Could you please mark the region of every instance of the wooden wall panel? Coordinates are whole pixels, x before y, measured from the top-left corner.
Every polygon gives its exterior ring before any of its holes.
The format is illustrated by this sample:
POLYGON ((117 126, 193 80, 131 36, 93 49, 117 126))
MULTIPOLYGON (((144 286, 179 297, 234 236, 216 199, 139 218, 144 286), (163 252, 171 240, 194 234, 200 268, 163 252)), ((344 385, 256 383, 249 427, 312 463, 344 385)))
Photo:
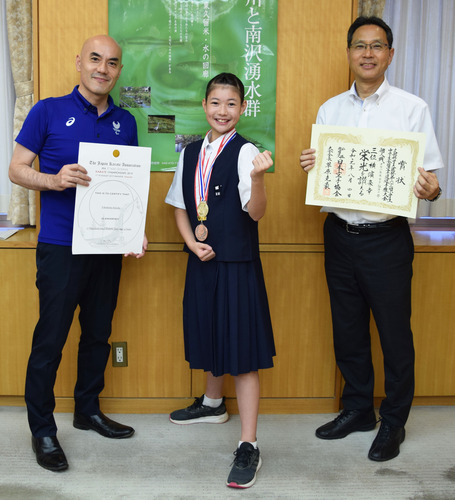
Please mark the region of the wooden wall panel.
MULTIPOLYGON (((415 397, 445 396, 455 396, 455 378, 452 373, 455 365, 455 337, 453 333, 453 326, 455 322, 455 309, 453 305, 453 299, 455 295, 455 282, 453 274, 455 267, 455 253, 450 253, 416 252, 413 267, 414 273, 412 287, 412 318, 411 322, 414 338, 414 344, 416 355, 416 380, 415 397)), ((375 392, 376 397, 384 397, 384 380, 383 361, 376 328, 373 325, 373 348, 376 379, 375 392)))
POLYGON ((413 297, 412 327, 414 333, 416 356, 416 396, 455 396, 455 379, 454 375, 455 359, 455 336, 453 335, 455 322, 455 309, 454 305, 455 289, 455 280, 453 275, 455 268, 455 253, 417 253, 414 262, 413 297))
POLYGON ((38 317, 38 303, 37 290, 34 285, 36 272, 35 259, 35 252, 33 248, 28 249, 0 248, 0 288, 1 320, 0 335, 3 355, 0 365, 0 395, 24 395, 26 366, 31 347, 32 334, 38 317))
POLYGON ((349 74, 345 52, 347 29, 351 22, 351 1, 338 0, 280 0, 278 20, 278 64, 276 120, 276 172, 267 176, 268 212, 261 224, 261 241, 269 243, 322 243, 321 227, 324 216, 319 213, 318 207, 305 206, 306 176, 299 164, 300 151, 310 145, 311 126, 315 121, 318 108, 324 101, 348 88, 349 74))
POLYGON ((183 289, 187 256, 182 252, 148 252, 142 260, 125 259, 118 305, 113 326, 112 341, 128 341, 128 368, 108 368, 106 375, 106 388, 103 397, 190 397, 190 371, 184 357, 182 322, 182 305, 183 289))
POLYGON ((332 332, 328 293, 325 280, 324 267, 324 256, 322 252, 301 253, 290 254, 264 253, 262 258, 269 298, 277 352, 274 370, 264 370, 262 393, 264 397, 335 397, 335 364, 332 345, 332 332))
MULTIPOLYGON (((186 260, 186 255, 181 252, 148 252, 142 260, 124 259, 118 305, 114 317, 111 342, 127 342, 128 360, 128 367, 113 367, 110 357, 105 375, 106 387, 102 394, 103 398, 166 398, 191 396, 191 373, 184 359, 182 324, 182 294, 186 260)), ((55 391, 56 397, 72 397, 77 371, 77 351, 80 332, 77 309, 64 352, 56 383, 55 391)))
POLYGON ((38 47, 39 67, 34 69, 39 71, 38 99, 68 94, 79 81, 79 74, 76 70, 75 61, 85 40, 94 35, 108 32, 108 0, 37 0, 37 5, 33 15, 37 18, 38 32, 35 37, 38 41, 38 47))
MULTIPOLYGON (((336 379, 336 369, 332 345, 331 320, 328 295, 325 280, 323 261, 324 257, 322 252, 295 252, 284 256, 280 253, 264 252, 262 256, 274 332, 277 355, 274 360, 274 368, 261 371, 261 398, 335 398, 337 394, 336 379)), ((201 372, 194 372, 193 377, 193 396, 199 396, 204 391, 205 377, 201 372)), ((225 385, 225 393, 227 397, 235 397, 235 388, 232 380, 228 376, 225 385)))

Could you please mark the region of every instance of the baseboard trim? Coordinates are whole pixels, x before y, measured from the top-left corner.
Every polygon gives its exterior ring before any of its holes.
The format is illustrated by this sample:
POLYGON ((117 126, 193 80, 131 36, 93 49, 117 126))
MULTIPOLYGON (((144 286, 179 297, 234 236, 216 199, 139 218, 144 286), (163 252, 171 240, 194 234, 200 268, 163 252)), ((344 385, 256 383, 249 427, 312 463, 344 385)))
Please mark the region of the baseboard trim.
MULTIPOLYGON (((106 413, 161 414, 166 414, 176 409, 190 405, 195 398, 104 398, 100 397, 101 410, 106 413)), ((330 413, 338 411, 338 402, 333 398, 262 398, 260 401, 260 414, 291 414, 330 413)), ((56 412, 72 412, 74 409, 74 402, 72 398, 66 398, 58 397, 56 400, 56 412)), ((23 397, 19 396, 0 396, 0 406, 25 406, 23 397)), ((229 413, 234 414, 238 414, 237 402, 235 398, 227 398, 226 403, 229 413)))
MULTIPOLYGON (((412 405, 415 406, 455 406, 455 396, 415 396, 412 405)), ((375 407, 379 408, 383 397, 374 398, 375 407)))
MULTIPOLYGON (((104 413, 166 414, 176 409, 185 407, 192 403, 194 398, 100 398, 101 407, 104 413)), ((334 398, 260 398, 260 414, 302 414, 335 413, 339 411, 338 401, 334 398)), ((455 396, 420 396, 414 398, 413 406, 455 406, 455 396)), ((74 408, 74 402, 72 398, 57 397, 56 402, 56 412, 72 412, 74 408)), ((25 406, 23 396, 0 396, 0 406, 25 406)), ((238 414, 236 398, 227 398, 226 403, 229 413, 238 414)), ((375 398, 375 406, 379 407, 382 398, 375 398)))

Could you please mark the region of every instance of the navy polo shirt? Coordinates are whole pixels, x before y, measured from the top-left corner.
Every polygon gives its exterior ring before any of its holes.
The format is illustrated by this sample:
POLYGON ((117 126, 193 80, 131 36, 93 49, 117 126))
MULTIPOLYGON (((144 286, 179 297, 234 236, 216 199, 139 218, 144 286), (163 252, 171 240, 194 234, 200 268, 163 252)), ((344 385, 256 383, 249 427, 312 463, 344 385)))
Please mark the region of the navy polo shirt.
MULTIPOLYGON (((57 174, 64 165, 78 162, 79 142, 87 142, 138 146, 136 120, 129 112, 114 105, 112 98, 108 96, 108 109, 100 117, 96 108, 81 95, 76 86, 69 95, 41 100, 31 109, 16 139, 18 143, 38 155, 40 171, 44 173, 57 174)), ((37 241, 71 247, 72 242, 73 220, 76 188, 69 188, 63 191, 41 191, 40 232, 37 241)))

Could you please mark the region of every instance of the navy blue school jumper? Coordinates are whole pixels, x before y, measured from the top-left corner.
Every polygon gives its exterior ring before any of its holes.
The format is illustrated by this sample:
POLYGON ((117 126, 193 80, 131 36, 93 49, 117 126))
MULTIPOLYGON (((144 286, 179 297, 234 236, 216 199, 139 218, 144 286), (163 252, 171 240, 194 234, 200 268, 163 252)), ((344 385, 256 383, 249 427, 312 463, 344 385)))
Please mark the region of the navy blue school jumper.
MULTIPOLYGON (((185 248, 189 253, 183 303, 185 357, 191 368, 208 370, 215 376, 226 374, 237 375, 272 367, 275 348, 267 296, 259 253, 258 224, 242 208, 238 190, 239 179, 237 165, 240 149, 247 141, 238 134, 228 144, 215 161, 208 191, 209 212, 205 224, 208 230, 208 236, 205 242, 213 248, 216 258, 204 263, 192 252, 185 248)), ((202 140, 186 146, 182 181, 185 204, 193 231, 198 224, 194 192, 195 171, 202 140)))

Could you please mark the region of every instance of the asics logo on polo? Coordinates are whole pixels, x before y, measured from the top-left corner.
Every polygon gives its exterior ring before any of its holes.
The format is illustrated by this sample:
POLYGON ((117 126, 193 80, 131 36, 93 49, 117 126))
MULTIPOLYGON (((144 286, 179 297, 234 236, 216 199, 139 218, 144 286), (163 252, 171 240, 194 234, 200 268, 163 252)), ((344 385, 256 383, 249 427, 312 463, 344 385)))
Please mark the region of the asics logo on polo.
POLYGON ((75 117, 71 117, 67 120, 66 125, 68 127, 74 124, 75 120, 75 117))
POLYGON ((116 135, 119 135, 120 133, 120 122, 113 121, 115 122, 112 122, 113 126, 113 129, 116 135))

